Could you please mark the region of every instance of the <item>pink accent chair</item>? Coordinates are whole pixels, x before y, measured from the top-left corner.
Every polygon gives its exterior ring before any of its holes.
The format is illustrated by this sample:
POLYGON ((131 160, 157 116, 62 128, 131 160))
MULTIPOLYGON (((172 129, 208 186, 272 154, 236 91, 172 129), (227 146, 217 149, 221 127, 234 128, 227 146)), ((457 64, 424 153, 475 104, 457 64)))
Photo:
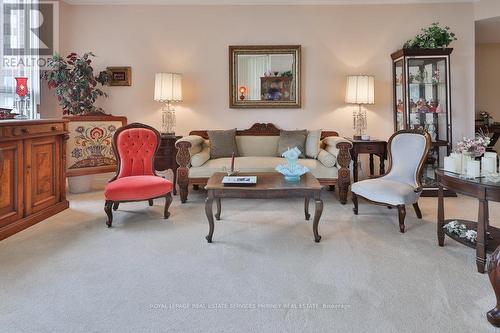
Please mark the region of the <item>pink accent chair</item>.
POLYGON ((172 194, 173 186, 172 182, 156 175, 154 168, 154 158, 160 143, 160 135, 157 130, 149 126, 138 123, 134 123, 120 128, 115 132, 113 139, 113 148, 117 161, 117 171, 115 175, 106 186, 104 194, 106 199, 104 209, 108 217, 107 226, 111 227, 113 218, 112 211, 118 209, 120 203, 124 202, 149 201, 149 205, 153 206, 153 199, 165 197, 164 219, 167 219, 171 215, 168 211, 170 205, 172 201, 172 194))

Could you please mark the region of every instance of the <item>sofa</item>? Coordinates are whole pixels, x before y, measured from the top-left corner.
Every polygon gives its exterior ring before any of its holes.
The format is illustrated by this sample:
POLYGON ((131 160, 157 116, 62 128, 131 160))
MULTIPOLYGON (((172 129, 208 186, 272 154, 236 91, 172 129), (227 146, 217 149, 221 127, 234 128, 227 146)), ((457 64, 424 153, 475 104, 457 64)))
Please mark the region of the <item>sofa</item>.
MULTIPOLYGON (((196 187, 206 184, 209 177, 216 172, 221 172, 230 167, 231 157, 210 159, 210 144, 207 130, 190 131, 188 136, 179 139, 176 143, 177 153, 176 160, 179 165, 176 177, 182 204, 187 201, 189 185, 196 187)), ((319 143, 319 155, 315 158, 300 158, 298 163, 306 166, 322 185, 328 186, 333 189, 337 184, 339 199, 342 204, 346 204, 348 191, 350 184, 350 175, 349 166, 351 161, 350 150, 353 146, 349 141, 339 137, 337 132, 329 131, 322 131, 319 143)), ((257 123, 247 130, 236 130, 236 143, 239 154, 235 159, 235 168, 241 172, 253 173, 274 171, 277 165, 286 163, 285 159, 277 156, 278 141, 280 137, 280 129, 269 123, 257 123)))

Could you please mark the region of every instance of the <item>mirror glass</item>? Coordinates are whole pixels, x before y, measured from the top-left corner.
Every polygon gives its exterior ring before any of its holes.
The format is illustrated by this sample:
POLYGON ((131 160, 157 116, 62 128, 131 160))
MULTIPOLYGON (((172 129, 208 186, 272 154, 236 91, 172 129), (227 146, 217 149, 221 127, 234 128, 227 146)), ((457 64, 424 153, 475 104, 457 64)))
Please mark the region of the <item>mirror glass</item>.
POLYGON ((264 108, 275 107, 284 108, 289 107, 296 108, 300 107, 300 46, 288 46, 238 47, 230 47, 231 64, 230 107, 264 108))

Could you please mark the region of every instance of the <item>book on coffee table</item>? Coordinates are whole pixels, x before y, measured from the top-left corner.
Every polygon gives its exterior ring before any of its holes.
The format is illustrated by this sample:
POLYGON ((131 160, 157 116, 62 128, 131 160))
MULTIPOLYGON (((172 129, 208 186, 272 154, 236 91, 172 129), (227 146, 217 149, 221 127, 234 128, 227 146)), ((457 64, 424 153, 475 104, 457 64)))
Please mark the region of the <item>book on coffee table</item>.
POLYGON ((222 180, 222 183, 226 186, 249 186, 256 185, 257 181, 257 176, 224 176, 222 180))

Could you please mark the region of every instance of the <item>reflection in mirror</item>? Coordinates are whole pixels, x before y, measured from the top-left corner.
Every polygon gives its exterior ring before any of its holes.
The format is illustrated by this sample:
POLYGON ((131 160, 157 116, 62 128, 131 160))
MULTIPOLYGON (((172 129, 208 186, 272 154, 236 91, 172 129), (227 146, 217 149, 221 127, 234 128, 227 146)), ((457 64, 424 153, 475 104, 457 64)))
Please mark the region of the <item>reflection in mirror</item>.
POLYGON ((294 62, 293 55, 289 54, 271 54, 257 55, 245 54, 243 55, 238 55, 237 60, 238 85, 240 93, 240 100, 283 101, 289 101, 294 99, 294 86, 293 82, 294 72, 294 62))
POLYGON ((300 108, 300 46, 230 46, 230 107, 237 108, 300 108))

